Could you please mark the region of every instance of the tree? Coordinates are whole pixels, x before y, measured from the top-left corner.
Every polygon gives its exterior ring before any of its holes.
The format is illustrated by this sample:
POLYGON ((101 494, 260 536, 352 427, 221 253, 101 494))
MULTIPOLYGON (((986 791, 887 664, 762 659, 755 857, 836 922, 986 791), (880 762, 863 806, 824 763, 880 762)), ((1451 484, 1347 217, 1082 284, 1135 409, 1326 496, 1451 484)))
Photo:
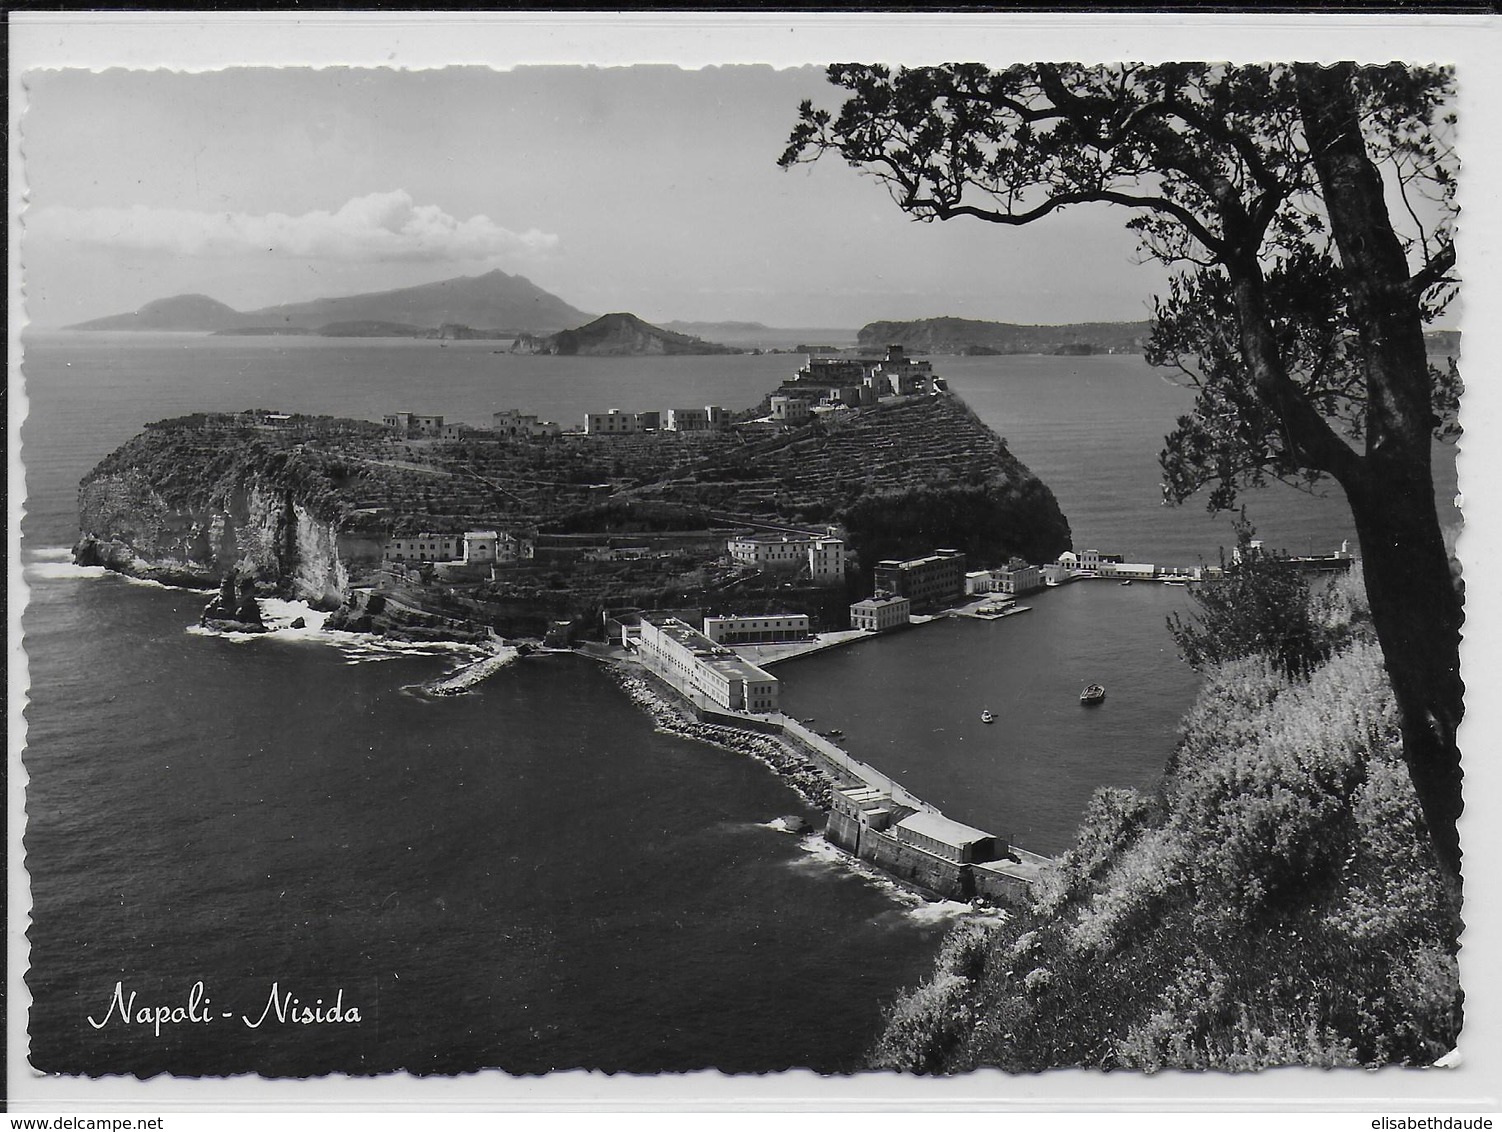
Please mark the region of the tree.
POLYGON ((1344 490, 1356 526, 1373 619, 1402 721, 1405 760, 1439 861, 1458 884, 1461 775, 1456 733, 1464 708, 1458 656, 1463 609, 1438 520, 1430 462, 1431 437, 1452 431, 1459 379, 1429 366, 1422 330, 1454 294, 1451 74, 1447 69, 1345 64, 1276 66, 1035 64, 998 71, 970 63, 898 70, 866 65, 832 65, 829 81, 850 93, 837 117, 805 100, 780 163, 784 168, 834 152, 883 183, 901 209, 923 222, 968 217, 1010 227, 1034 223, 1068 207, 1095 202, 1127 207, 1145 253, 1179 272, 1158 306, 1148 360, 1178 367, 1198 391, 1195 408, 1165 441, 1165 497, 1176 503, 1208 485, 1212 510, 1232 506, 1238 489, 1278 477, 1307 485, 1328 475, 1344 490))

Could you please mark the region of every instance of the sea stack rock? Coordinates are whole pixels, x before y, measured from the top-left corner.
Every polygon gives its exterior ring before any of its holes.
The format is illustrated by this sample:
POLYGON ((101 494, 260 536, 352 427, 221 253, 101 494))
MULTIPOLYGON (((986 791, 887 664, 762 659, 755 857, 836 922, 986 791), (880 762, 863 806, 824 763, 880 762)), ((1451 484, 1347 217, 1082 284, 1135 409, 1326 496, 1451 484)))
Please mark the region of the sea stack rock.
POLYGON ((261 617, 258 604, 253 593, 254 584, 248 578, 242 587, 237 587, 234 575, 227 572, 222 581, 219 593, 206 606, 200 618, 200 625, 222 631, 243 632, 264 632, 268 631, 261 617))

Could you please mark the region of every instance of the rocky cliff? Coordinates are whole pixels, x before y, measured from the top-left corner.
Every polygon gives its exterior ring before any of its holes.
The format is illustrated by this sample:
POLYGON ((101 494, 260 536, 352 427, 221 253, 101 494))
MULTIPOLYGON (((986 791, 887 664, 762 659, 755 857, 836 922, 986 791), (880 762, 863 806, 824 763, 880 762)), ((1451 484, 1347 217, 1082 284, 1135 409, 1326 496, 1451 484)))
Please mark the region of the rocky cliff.
MULTIPOLYGON (((350 470, 325 454, 289 446, 290 438, 265 435, 233 418, 216 419, 199 416, 155 425, 101 462, 79 486, 80 536, 74 560, 169 584, 205 588, 220 585, 226 575, 258 583, 263 592, 275 590, 331 609, 344 600, 350 576, 340 550, 340 531, 349 516, 338 494, 338 480, 350 470)), ((379 433, 379 427, 345 421, 360 435, 379 433)))

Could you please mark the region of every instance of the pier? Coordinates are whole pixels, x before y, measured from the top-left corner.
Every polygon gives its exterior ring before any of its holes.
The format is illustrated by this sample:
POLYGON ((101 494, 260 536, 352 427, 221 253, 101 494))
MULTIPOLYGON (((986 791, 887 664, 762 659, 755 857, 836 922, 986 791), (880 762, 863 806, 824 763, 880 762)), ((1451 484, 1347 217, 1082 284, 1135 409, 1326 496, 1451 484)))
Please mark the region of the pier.
POLYGON ((697 723, 674 726, 659 710, 652 713, 668 729, 760 758, 792 783, 814 805, 828 798, 828 814, 823 832, 824 839, 901 881, 938 896, 967 902, 979 898, 998 904, 1021 900, 1053 860, 1011 844, 1009 839, 959 823, 882 772, 850 754, 832 740, 783 713, 761 715, 729 711, 703 697, 684 694, 641 663, 617 662, 616 669, 635 699, 646 689, 670 711, 681 706, 697 723), (827 794, 810 790, 805 769, 810 768, 830 786, 827 794))

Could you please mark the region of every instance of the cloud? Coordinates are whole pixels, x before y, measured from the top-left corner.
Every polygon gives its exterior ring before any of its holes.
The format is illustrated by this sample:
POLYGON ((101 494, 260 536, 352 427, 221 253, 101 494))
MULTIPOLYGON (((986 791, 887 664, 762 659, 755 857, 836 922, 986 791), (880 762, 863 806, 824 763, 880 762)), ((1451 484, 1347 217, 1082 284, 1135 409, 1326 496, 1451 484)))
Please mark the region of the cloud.
POLYGON ((435 205, 418 205, 406 190, 394 190, 351 199, 336 211, 313 211, 297 216, 275 213, 256 215, 240 212, 217 213, 144 207, 81 209, 59 206, 34 209, 25 219, 35 236, 132 250, 160 252, 179 256, 230 257, 253 253, 344 262, 417 262, 535 256, 554 249, 559 237, 533 229, 517 233, 479 214, 462 221, 435 205))

